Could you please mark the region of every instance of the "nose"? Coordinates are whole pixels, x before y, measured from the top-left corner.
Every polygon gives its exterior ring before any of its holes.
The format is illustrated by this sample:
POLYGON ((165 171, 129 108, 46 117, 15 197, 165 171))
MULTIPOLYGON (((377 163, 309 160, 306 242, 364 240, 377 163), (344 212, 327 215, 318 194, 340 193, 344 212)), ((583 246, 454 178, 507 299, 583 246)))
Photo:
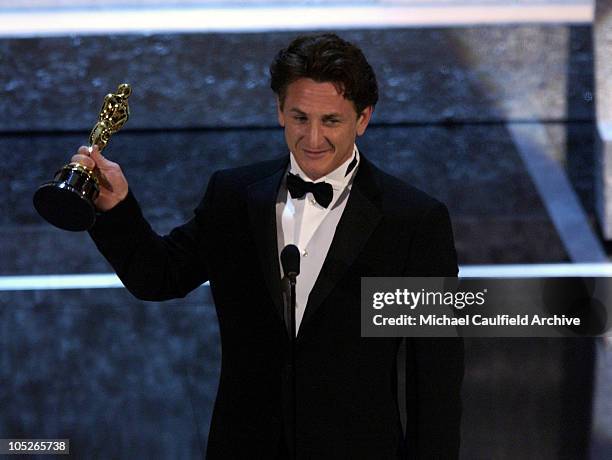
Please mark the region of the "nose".
POLYGON ((320 144, 323 136, 322 135, 321 128, 318 123, 311 123, 308 133, 308 148, 315 150, 321 147, 320 144))

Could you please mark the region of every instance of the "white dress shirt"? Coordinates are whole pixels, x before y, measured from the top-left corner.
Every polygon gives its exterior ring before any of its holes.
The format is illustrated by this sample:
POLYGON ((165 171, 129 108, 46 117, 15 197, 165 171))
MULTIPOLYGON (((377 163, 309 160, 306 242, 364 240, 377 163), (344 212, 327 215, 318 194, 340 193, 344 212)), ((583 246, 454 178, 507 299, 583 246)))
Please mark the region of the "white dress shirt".
POLYGON ((296 285, 296 335, 299 330, 309 296, 319 274, 326 257, 338 224, 346 206, 354 178, 359 162, 359 152, 355 145, 353 155, 337 168, 325 176, 313 181, 302 171, 291 151, 289 171, 306 181, 315 183, 326 182, 333 186, 333 199, 326 209, 316 202, 313 196, 309 191, 303 198, 292 198, 288 192, 285 178, 280 188, 276 208, 277 238, 279 254, 286 245, 293 244, 300 249, 300 273, 297 278, 296 285), (347 170, 353 161, 357 161, 347 174, 347 170))

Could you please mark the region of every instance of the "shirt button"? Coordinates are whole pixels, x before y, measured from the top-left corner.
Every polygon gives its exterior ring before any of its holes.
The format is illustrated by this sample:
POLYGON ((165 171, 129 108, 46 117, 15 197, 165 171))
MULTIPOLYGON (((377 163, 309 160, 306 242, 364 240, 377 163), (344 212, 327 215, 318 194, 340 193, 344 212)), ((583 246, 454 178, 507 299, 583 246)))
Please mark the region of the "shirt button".
POLYGON ((310 202, 313 206, 314 205, 316 204, 316 200, 314 198, 310 198, 310 202))
POLYGON ((302 252, 302 256, 304 257, 307 257, 308 253, 307 250, 305 250, 302 252))

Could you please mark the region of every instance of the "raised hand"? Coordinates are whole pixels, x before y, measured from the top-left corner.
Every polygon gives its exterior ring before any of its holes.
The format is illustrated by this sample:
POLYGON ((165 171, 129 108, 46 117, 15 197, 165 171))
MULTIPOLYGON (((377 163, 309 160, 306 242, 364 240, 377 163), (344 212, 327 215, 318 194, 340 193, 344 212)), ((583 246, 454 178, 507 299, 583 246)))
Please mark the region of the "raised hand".
POLYGON ((90 169, 93 169, 99 179, 100 191, 99 195, 94 204, 98 210, 103 211, 110 210, 126 197, 128 192, 128 183, 119 165, 105 158, 101 153, 97 145, 94 145, 91 149, 86 146, 81 146, 76 154, 71 158, 71 162, 78 163, 90 169))

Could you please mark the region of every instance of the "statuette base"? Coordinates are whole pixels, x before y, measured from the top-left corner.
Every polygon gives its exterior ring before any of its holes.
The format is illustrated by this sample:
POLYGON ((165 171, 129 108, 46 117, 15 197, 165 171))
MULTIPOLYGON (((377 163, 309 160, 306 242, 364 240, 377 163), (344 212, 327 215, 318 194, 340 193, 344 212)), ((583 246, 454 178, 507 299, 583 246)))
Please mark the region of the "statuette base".
POLYGON ((92 171, 80 165, 74 164, 69 164, 60 169, 53 180, 40 186, 35 193, 33 199, 34 206, 40 215, 51 224, 61 229, 72 231, 82 231, 90 229, 95 222, 96 210, 93 204, 99 193, 99 188, 96 177, 92 171))

